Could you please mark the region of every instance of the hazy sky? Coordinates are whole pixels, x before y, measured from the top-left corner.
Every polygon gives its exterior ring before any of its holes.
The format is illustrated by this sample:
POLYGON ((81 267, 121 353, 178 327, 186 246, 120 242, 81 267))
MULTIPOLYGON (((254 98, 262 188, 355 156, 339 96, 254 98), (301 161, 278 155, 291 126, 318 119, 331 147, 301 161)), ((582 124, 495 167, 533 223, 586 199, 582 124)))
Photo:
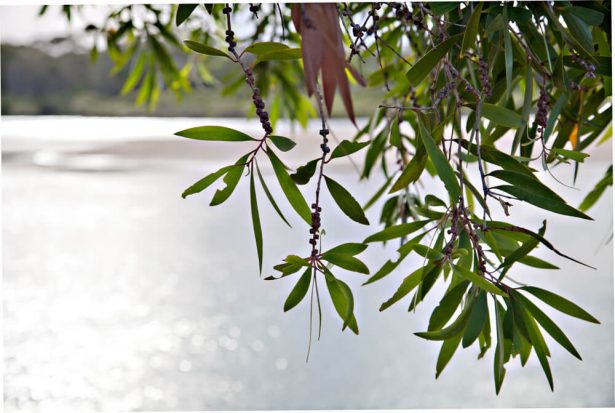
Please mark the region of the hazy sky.
POLYGON ((83 33, 83 28, 89 23, 101 23, 106 12, 110 6, 106 5, 92 5, 84 6, 83 10, 84 18, 77 14, 70 24, 61 14, 61 6, 51 5, 44 16, 37 16, 41 6, 36 5, 20 6, 10 6, 2 5, 0 9, 0 40, 4 43, 22 44, 31 42, 35 40, 47 40, 54 37, 67 35, 71 33, 83 33))

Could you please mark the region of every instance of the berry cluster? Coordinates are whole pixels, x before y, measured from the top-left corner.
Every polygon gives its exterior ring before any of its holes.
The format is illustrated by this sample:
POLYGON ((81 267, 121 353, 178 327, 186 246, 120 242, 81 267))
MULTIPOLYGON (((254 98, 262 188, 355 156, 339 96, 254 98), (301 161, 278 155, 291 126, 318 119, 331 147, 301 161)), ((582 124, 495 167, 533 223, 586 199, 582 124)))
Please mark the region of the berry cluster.
POLYGON ((547 117, 549 109, 549 96, 544 86, 540 90, 540 96, 538 102, 538 110, 536 116, 536 121, 538 126, 537 130, 538 134, 543 132, 547 125, 547 117))
POLYGON ((445 84, 443 88, 439 91, 436 97, 434 104, 434 106, 436 106, 445 98, 456 88, 456 84, 454 80, 450 82, 445 84))
POLYGON ((363 37, 364 32, 368 31, 367 30, 367 28, 363 26, 363 27, 358 24, 352 24, 352 32, 354 36, 359 38, 363 37))
POLYGON ((323 138, 323 142, 320 146, 324 154, 326 154, 330 152, 330 148, 327 145, 328 140, 326 136, 329 134, 329 130, 325 128, 324 128, 320 130, 319 133, 323 138))
POLYGON ((237 44, 234 39, 234 31, 232 30, 226 30, 225 35, 226 33, 225 41, 229 44, 228 49, 228 50, 232 52, 237 44))
POLYGON ((249 7, 250 12, 256 15, 256 14, 260 9, 260 4, 257 4, 249 3, 250 5, 250 9, 249 7))
POLYGON ((588 78, 594 78, 596 77, 595 72, 596 67, 592 64, 589 64, 586 60, 579 56, 578 54, 572 53, 571 55, 571 59, 573 63, 577 63, 584 67, 585 72, 585 76, 588 78))
POLYGON ((574 81, 570 81, 568 87, 569 85, 569 89, 579 91, 583 90, 587 90, 587 87, 576 83, 574 81))
POLYGON ((490 81, 489 82, 488 64, 484 60, 479 58, 478 63, 478 72, 483 96, 487 98, 491 96, 492 93, 490 81))
MULTIPOLYGON (((261 124, 263 129, 267 135, 271 134, 274 131, 270 122, 268 112, 264 110, 265 108, 265 104, 260 94, 260 90, 257 88, 253 88, 253 93, 252 97, 253 103, 256 108, 256 113, 259 118, 261 124)), ((250 85, 254 85, 254 78, 251 69, 247 68, 245 71, 247 77, 247 81, 250 85)))
POLYGON ((310 227, 309 233, 313 235, 309 242, 312 246, 312 250, 311 255, 313 257, 317 257, 319 253, 319 249, 316 246, 319 238, 320 238, 319 234, 319 230, 321 225, 321 220, 320 215, 322 208, 315 203, 314 202, 311 206, 314 212, 313 211, 311 215, 312 221, 311 229, 310 227))

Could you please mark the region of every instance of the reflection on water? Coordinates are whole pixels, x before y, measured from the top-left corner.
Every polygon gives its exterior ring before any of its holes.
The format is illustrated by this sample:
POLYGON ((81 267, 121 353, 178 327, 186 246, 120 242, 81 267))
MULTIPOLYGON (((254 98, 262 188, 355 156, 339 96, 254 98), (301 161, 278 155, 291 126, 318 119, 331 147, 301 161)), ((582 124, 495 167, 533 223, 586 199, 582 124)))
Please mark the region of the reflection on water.
MULTIPOLYGON (((408 259, 405 269, 390 276, 392 280, 361 289, 357 276, 342 276, 356 292, 360 337, 339 333, 340 324, 329 302, 325 302, 323 338, 313 346, 309 364, 305 362, 309 321, 306 301, 286 315, 281 307, 294 281, 265 282, 258 277, 245 181, 223 208, 208 208, 210 193, 182 201, 180 191, 212 169, 207 162, 198 161, 192 149, 172 139, 110 145, 100 142, 60 142, 3 137, 3 185, 5 404, 8 412, 29 411, 289 409, 601 406, 613 406, 613 309, 612 246, 601 247, 601 241, 612 229, 610 192, 592 212, 597 221, 588 223, 550 215, 547 236, 580 260, 592 262, 600 270, 592 271, 558 259, 544 250, 540 255, 559 264, 563 271, 537 272, 523 266, 515 278, 557 290, 582 304, 603 322, 597 327, 552 312, 584 357, 580 363, 553 343, 551 347, 556 389, 552 394, 533 355, 525 369, 520 369, 516 360, 510 364, 501 396, 493 395, 491 349, 486 360, 476 360, 476 349, 460 350, 438 381, 434 377, 438 345, 418 339, 410 333, 424 329, 438 293, 410 316, 401 305, 379 314, 377 308, 418 260, 408 259)), ((306 230, 296 218, 290 230, 269 210, 261 207, 265 232, 265 272, 284 255, 306 251, 306 230)), ((329 244, 358 239, 376 230, 324 215, 329 244)), ((358 182, 347 164, 334 171, 338 180, 353 187, 357 198, 364 203, 377 186, 358 182)), ((373 270, 393 254, 394 248, 370 248, 364 257, 373 270)), ((597 181, 607 167, 608 160, 583 166, 579 180, 597 181)), ((536 209, 516 205, 511 211, 526 225, 538 227, 536 209)), ((562 196, 582 197, 578 191, 561 189, 562 196)), ((377 222, 377 207, 367 214, 372 222, 377 222)), ((236 156, 224 145, 224 154, 233 161, 236 156)), ((335 209, 325 197, 324 211, 335 209)), ((281 191, 272 186, 273 194, 281 199, 281 191)))

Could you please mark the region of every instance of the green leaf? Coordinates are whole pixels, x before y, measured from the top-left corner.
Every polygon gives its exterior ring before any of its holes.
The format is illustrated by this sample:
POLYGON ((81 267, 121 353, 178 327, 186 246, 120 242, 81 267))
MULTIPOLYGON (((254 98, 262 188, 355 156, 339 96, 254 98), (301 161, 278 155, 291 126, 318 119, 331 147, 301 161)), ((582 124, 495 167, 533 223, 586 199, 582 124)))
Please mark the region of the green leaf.
POLYGON ((180 26, 185 20, 187 20, 192 13, 196 8, 199 4, 179 4, 177 9, 176 18, 176 26, 180 26))
POLYGON ((241 141, 254 141, 257 140, 244 133, 227 127, 217 126, 202 126, 198 127, 195 127, 176 132, 175 135, 192 139, 214 141, 226 141, 230 142, 241 141))
POLYGON ((401 174, 390 189, 389 193, 393 193, 405 188, 412 183, 418 180, 425 168, 428 157, 424 145, 419 144, 415 154, 410 161, 404 168, 401 174))
POLYGON ((516 314, 519 314, 525 327, 531 343, 542 367, 551 389, 553 392, 553 379, 548 360, 549 350, 539 329, 534 319, 529 315, 524 307, 519 307, 517 301, 515 306, 516 314))
POLYGON ((257 163, 256 162, 257 173, 262 187, 269 201, 282 220, 290 227, 291 227, 290 223, 287 221, 274 199, 267 186, 263 178, 257 163))
POLYGON ((312 272, 312 268, 308 267, 299 279, 297 283, 294 287, 287 298, 284 304, 284 312, 288 311, 293 308, 301 302, 307 293, 310 285, 312 272))
POLYGON ((445 367, 453 356, 460 343, 462 336, 461 331, 458 334, 449 339, 445 340, 442 344, 441 349, 439 353, 436 365, 436 380, 440 375, 445 367))
POLYGON ((350 255, 344 254, 327 252, 327 253, 322 254, 322 258, 332 264, 349 271, 361 273, 365 274, 369 274, 369 269, 363 262, 356 258, 350 255))
POLYGON ((254 182, 254 171, 250 175, 250 199, 252 220, 255 239, 257 249, 257 253, 259 262, 259 273, 262 273, 263 247, 262 229, 259 214, 256 194, 254 182))
POLYGON ((434 14, 440 16, 445 14, 455 9, 459 6, 459 2, 428 2, 427 4, 430 9, 432 10, 434 14))
POLYGON ((344 187, 332 179, 326 176, 324 176, 327 187, 333 198, 336 203, 345 214, 354 221, 366 225, 370 225, 360 205, 344 187))
POLYGON ((283 164, 277 157, 271 149, 266 152, 270 160, 279 183, 290 204, 304 221, 310 225, 311 225, 311 212, 306 201, 294 182, 287 173, 283 164))
POLYGON ((268 137, 278 149, 284 152, 286 152, 290 150, 295 147, 296 143, 292 140, 288 138, 282 136, 270 135, 268 137))
POLYGON ((396 147, 401 148, 402 143, 401 142, 401 138, 399 122, 399 121, 396 115, 392 120, 391 123, 390 134, 389 141, 391 145, 396 147))
POLYGON ((488 292, 499 295, 507 297, 508 295, 503 291, 495 285, 487 280, 483 277, 465 268, 463 268, 453 264, 451 264, 453 271, 460 276, 471 281, 475 285, 488 292))
POLYGON ((428 223, 432 220, 422 220, 408 223, 391 226, 366 238, 363 242, 365 243, 376 242, 381 242, 406 236, 424 227, 428 223))
POLYGON ((514 61, 512 48, 511 37, 507 27, 503 31, 505 50, 505 64, 506 86, 506 99, 510 98, 510 94, 512 89, 512 81, 513 67, 514 61))
MULTIPOLYGON (((539 242, 536 238, 529 238, 528 240, 524 241, 522 245, 518 248, 507 255, 502 263, 498 269, 503 268, 509 267, 515 262, 522 259, 534 249, 536 248, 539 242)), ((539 231, 539 235, 543 236, 546 230, 546 219, 539 231)))
POLYGON ((568 12, 584 21, 586 23, 593 26, 599 26, 603 22, 605 15, 599 11, 589 8, 576 5, 567 9, 568 12))
POLYGON ((461 196, 460 188, 455 173, 448 160, 434 141, 424 124, 420 116, 419 118, 420 135, 426 150, 437 171, 438 175, 443 182, 451 198, 456 201, 461 196))
POLYGON ((198 42, 189 40, 184 41, 184 43, 188 48, 198 53, 206 55, 215 56, 220 56, 228 58, 232 60, 231 56, 225 52, 198 42))
POLYGON ((462 298, 470 283, 469 281, 464 280, 460 282, 446 293, 438 305, 434 310, 429 321, 428 330, 432 331, 441 329, 450 319, 461 302, 462 298))
MULTIPOLYGON (((405 249, 402 251, 403 245, 399 250, 399 258, 395 261, 389 260, 371 277, 365 282, 362 285, 370 284, 374 282, 383 278, 389 274, 404 260, 406 256, 413 251, 410 249, 405 249)), ((408 242, 413 245, 419 242, 425 236, 425 232, 415 237, 408 242)))
POLYGON ((204 190, 225 174, 235 165, 231 165, 222 168, 217 171, 212 173, 208 175, 191 186, 184 191, 181 196, 185 199, 187 196, 198 193, 204 190))
POLYGON ((414 251, 419 255, 433 261, 442 259, 445 256, 441 252, 418 243, 414 244, 414 245, 406 243, 404 247, 410 248, 414 251))
POLYGON ((522 304, 535 319, 544 329, 550 336, 575 357, 581 360, 581 357, 573 345, 563 332, 550 318, 528 299, 518 292, 513 293, 513 297, 522 303, 522 304))
POLYGON ((502 185, 492 188, 501 190, 521 200, 543 209, 551 211, 559 214, 571 216, 589 220, 593 220, 591 217, 573 207, 566 204, 560 200, 555 199, 549 195, 545 196, 540 195, 533 192, 528 188, 508 185, 502 185))
POLYGON ((556 154, 560 155, 568 159, 574 160, 574 161, 582 163, 584 162, 585 158, 590 156, 589 154, 577 151, 562 149, 564 148, 553 148, 556 154))
POLYGON ((383 311, 406 296, 415 288, 416 288, 423 279, 424 276, 429 272, 426 267, 421 267, 406 277, 404 279, 401 284, 391 298, 390 298, 381 305, 379 311, 383 311))
POLYGON ((548 262, 536 257, 528 255, 518 260, 518 262, 531 267, 543 269, 551 269, 556 270, 560 268, 548 262))
POLYGON ((502 126, 515 129, 523 127, 524 124, 523 119, 519 114, 502 106, 483 102, 481 108, 481 117, 486 118, 495 123, 502 126))
POLYGON ((282 50, 286 50, 290 48, 286 45, 278 42, 256 42, 247 47, 246 47, 245 51, 256 55, 261 55, 282 50))
POLYGON ((448 326, 440 330, 414 333, 417 336, 428 340, 439 341, 449 339, 460 333, 466 327, 471 310, 474 305, 475 300, 475 296, 470 296, 461 312, 456 320, 454 321, 448 326))
MULTIPOLYGON (((493 147, 482 145, 481 144, 480 149, 482 160, 502 167, 503 169, 512 170, 523 173, 527 175, 534 176, 532 171, 530 168, 523 164, 513 157, 493 147)), ((469 149, 470 152, 475 155, 477 154, 477 147, 474 143, 470 145, 466 140, 461 141, 463 148, 469 149)))
POLYGON ((309 162, 305 165, 298 168, 296 172, 290 175, 294 182, 300 185, 304 185, 308 183, 311 178, 315 173, 318 161, 320 161, 320 157, 309 162))
POLYGON ((421 82, 434 68, 454 45, 462 38, 463 34, 457 34, 443 41, 428 52, 419 59, 406 74, 406 77, 412 86, 417 87, 421 82))
POLYGON ((226 187, 222 189, 218 189, 215 193, 209 206, 215 206, 220 204, 227 200, 230 196, 236 187, 240 180, 243 172, 245 168, 245 163, 247 159, 248 155, 244 155, 243 157, 239 159, 233 167, 229 169, 224 178, 223 181, 226 185, 226 187))
POLYGON ((597 319, 577 305, 570 301, 552 292, 536 287, 527 286, 525 287, 520 287, 519 289, 526 291, 544 302, 554 308, 561 312, 576 318, 578 318, 592 323, 601 324, 597 319))
POLYGON ((352 142, 347 140, 343 140, 337 147, 333 149, 330 159, 334 159, 352 154, 362 149, 371 143, 369 142, 352 142))
POLYGON ((346 244, 341 244, 325 252, 324 254, 338 254, 353 255, 351 256, 357 255, 364 251, 367 247, 367 245, 362 243, 344 243, 346 244))
POLYGON ((343 330, 348 326, 355 334, 359 334, 358 326, 354 314, 353 315, 354 303, 353 296, 351 291, 347 284, 340 280, 334 277, 332 273, 327 269, 323 267, 327 287, 335 308, 344 323, 342 329, 343 330))
POLYGON ((504 367, 505 352, 504 343, 505 339, 502 319, 504 318, 502 312, 501 306, 496 301, 495 308, 495 313, 497 337, 497 341, 496 350, 494 356, 494 375, 496 391, 496 394, 499 394, 505 375, 506 371, 504 367))
POLYGON ((595 186, 592 190, 583 200, 579 207, 580 211, 587 211, 594 205, 604 192, 608 186, 612 186, 613 182, 612 165, 611 165, 606 172, 604 176, 595 186))
POLYGON ((135 87, 141 78, 145 67, 147 55, 143 52, 138 58, 130 74, 127 78, 120 92, 121 95, 125 95, 132 91, 135 87))
POLYGON ((255 60, 254 65, 256 65, 264 61, 279 60, 288 60, 301 59, 302 55, 301 48, 289 48, 287 49, 281 49, 258 55, 257 59, 255 60))
POLYGON ((485 292, 481 291, 476 298, 469 315, 468 322, 463 335, 462 345, 463 349, 469 347, 479 336, 488 317, 487 296, 485 292))
POLYGON ((473 3, 475 7, 467 22, 461 48, 461 55, 463 56, 468 49, 472 48, 476 49, 478 47, 476 39, 478 33, 483 3, 477 3, 473 3))

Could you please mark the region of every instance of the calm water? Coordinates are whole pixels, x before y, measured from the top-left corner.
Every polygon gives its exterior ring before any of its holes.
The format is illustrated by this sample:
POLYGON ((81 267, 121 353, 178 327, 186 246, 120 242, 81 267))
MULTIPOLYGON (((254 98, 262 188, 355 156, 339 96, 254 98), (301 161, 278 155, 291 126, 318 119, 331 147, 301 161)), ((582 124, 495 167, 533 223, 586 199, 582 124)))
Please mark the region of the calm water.
MULTIPOLYGON (((555 290, 581 304, 603 322, 598 327, 546 310, 563 328, 585 360, 581 363, 550 340, 556 392, 551 392, 534 355, 522 370, 517 359, 510 363, 501 395, 494 396, 492 349, 484 360, 476 360, 477 348, 460 350, 437 382, 434 377, 439 345, 416 338, 412 333, 423 330, 440 293, 435 293, 411 315, 401 303, 381 314, 376 309, 419 262, 410 256, 402 269, 374 286, 360 287, 363 277, 339 272, 354 290, 361 336, 339 332, 341 325, 328 299, 324 299, 323 334, 306 365, 309 308, 307 301, 285 314, 281 307, 296 278, 270 283, 259 278, 249 213, 246 179, 223 207, 207 207, 213 191, 182 200, 181 191, 219 165, 232 162, 243 153, 241 144, 212 144, 180 140, 171 136, 174 131, 202 124, 223 124, 256 132, 256 127, 242 121, 163 119, 4 118, 2 125, 5 405, 8 412, 29 411, 295 409, 336 409, 494 407, 588 407, 613 405, 613 246, 604 242, 612 232, 612 196, 610 190, 590 213, 596 220, 590 223, 545 213, 520 203, 511 210, 517 222, 537 229, 544 215, 550 220, 547 235, 561 250, 598 267, 597 272, 563 260, 542 249, 538 255, 560 265, 561 271, 543 272, 520 266, 514 272, 515 279, 555 290)), ((265 234, 265 274, 288 253, 307 254, 307 227, 281 202, 294 228, 284 226, 262 198, 261 211, 265 234)), ((377 230, 378 206, 366 214, 374 225, 365 229, 333 212, 332 200, 325 195, 323 221, 328 245, 359 239, 377 230)), ((329 172, 349 187, 362 204, 376 190, 376 184, 359 183, 352 165, 343 162, 329 172)), ((597 182, 610 163, 610 148, 604 147, 581 168, 579 182, 597 182)), ((317 153, 316 135, 301 136, 298 147, 286 159, 294 168, 317 153)), ((389 249, 370 247, 363 257, 373 271, 395 253, 393 244, 389 249)), ((547 183, 577 204, 587 192, 567 189, 546 178, 547 183)), ((352 130, 342 123, 333 127, 339 139, 352 137, 352 130)), ((274 177, 263 161, 265 179, 273 183, 274 177)), ((570 171, 560 170, 558 176, 569 181, 570 171)), ((440 183, 426 180, 425 186, 440 189, 440 183)), ((281 191, 272 183, 273 194, 281 201, 281 191)))

